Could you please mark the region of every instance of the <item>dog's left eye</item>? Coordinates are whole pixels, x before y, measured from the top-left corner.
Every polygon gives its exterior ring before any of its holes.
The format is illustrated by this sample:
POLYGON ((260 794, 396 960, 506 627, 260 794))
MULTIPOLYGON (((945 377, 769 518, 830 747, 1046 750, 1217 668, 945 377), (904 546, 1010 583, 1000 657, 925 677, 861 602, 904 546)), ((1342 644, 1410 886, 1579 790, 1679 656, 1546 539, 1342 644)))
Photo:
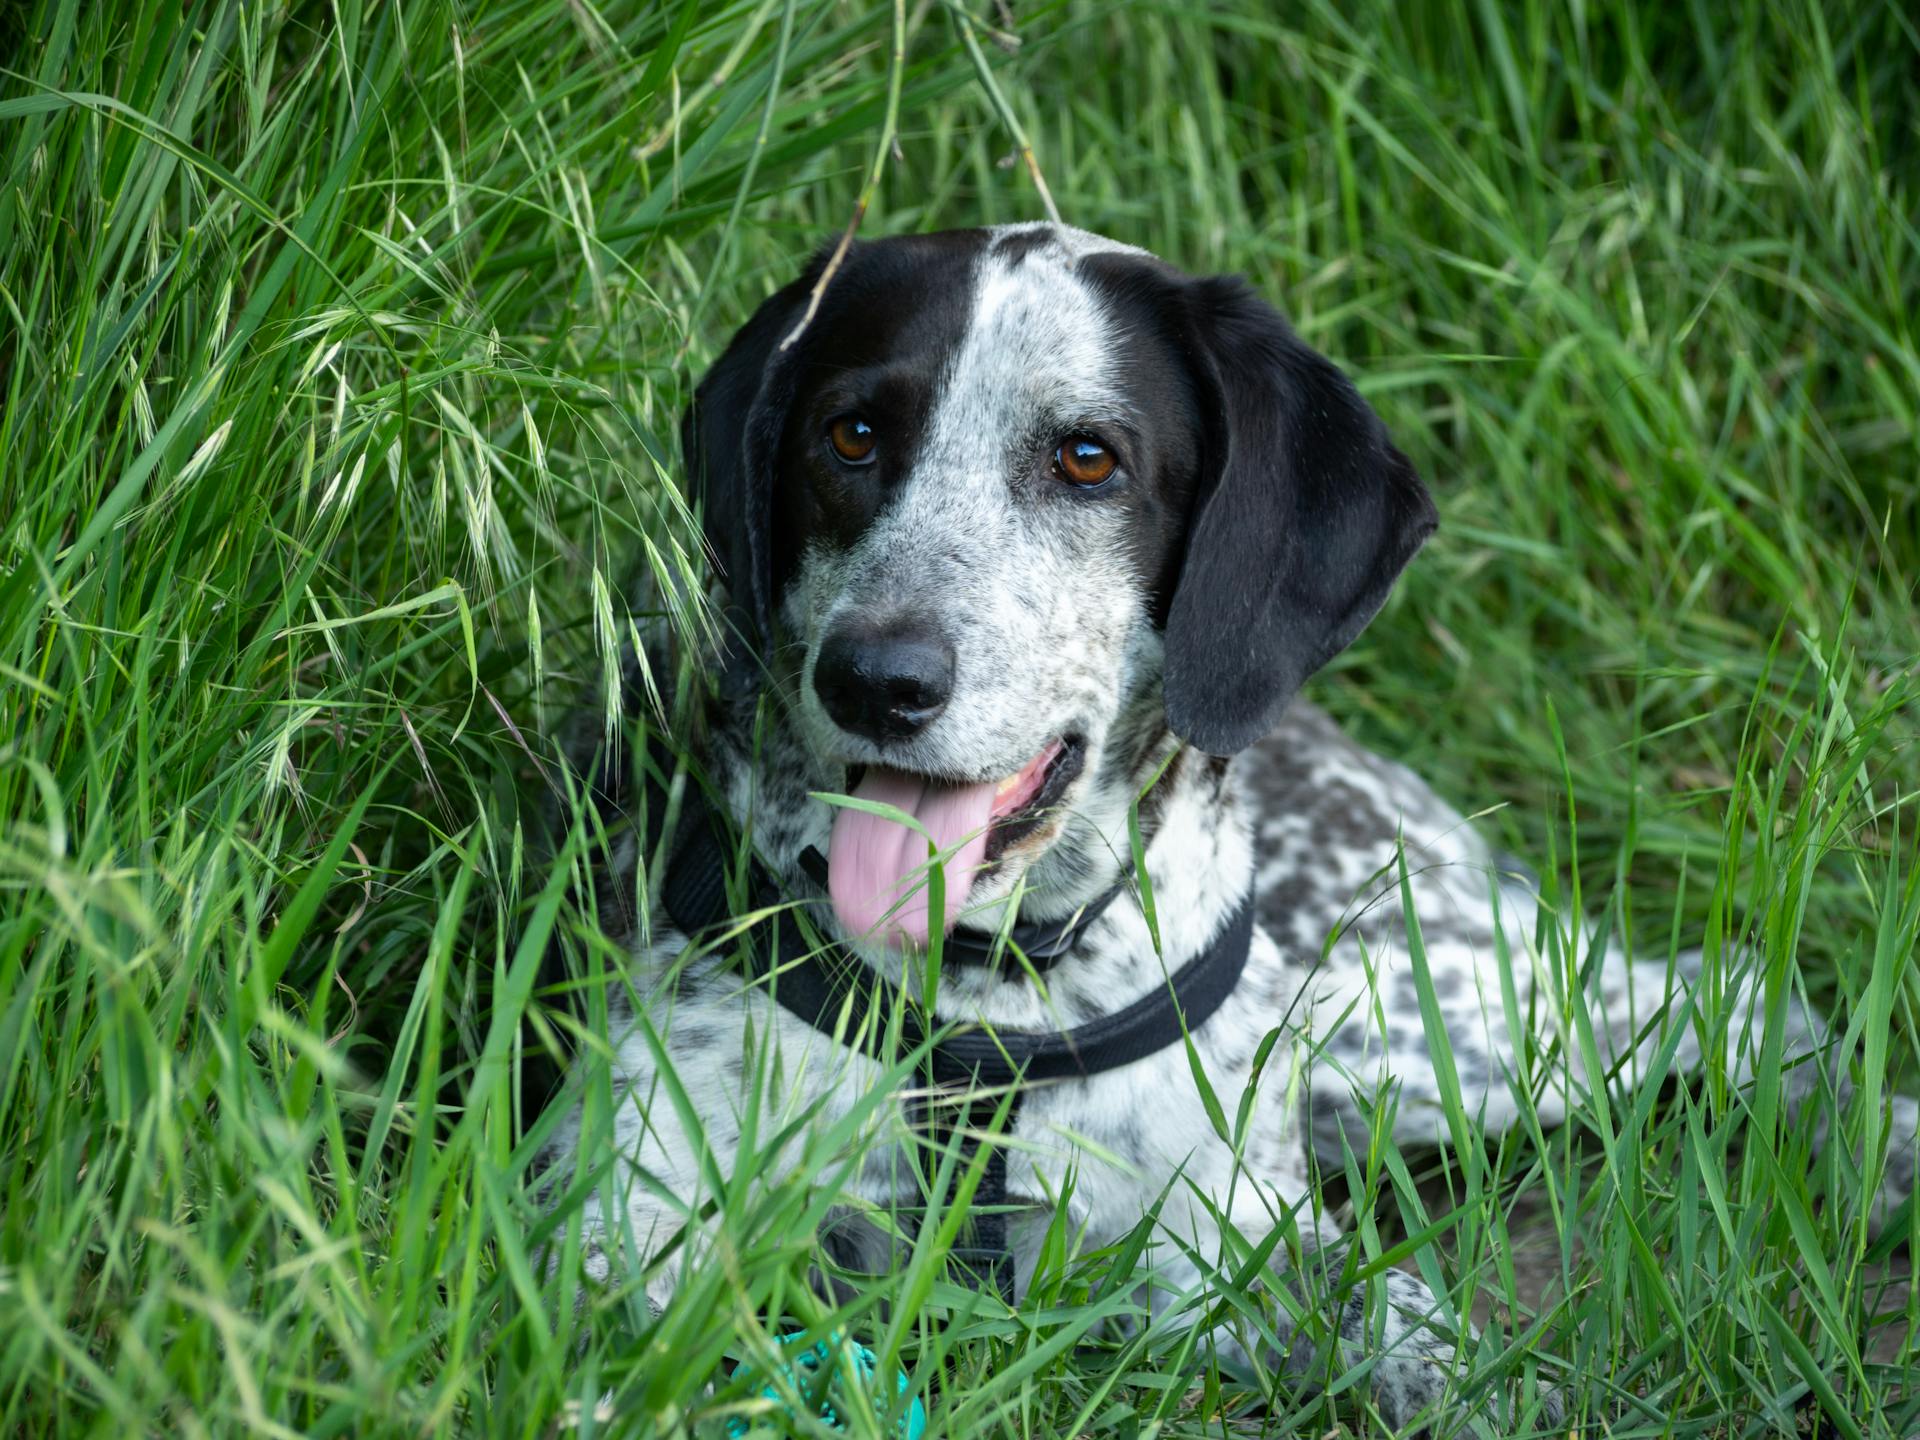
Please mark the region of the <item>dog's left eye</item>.
POLYGON ((1054 455, 1054 467, 1057 477, 1077 486, 1088 487, 1100 485, 1110 478, 1117 467, 1117 459, 1113 452, 1095 438, 1085 435, 1074 435, 1062 442, 1054 455))
POLYGON ((844 463, 862 465, 872 462, 877 444, 877 438, 873 429, 865 420, 857 416, 843 416, 833 421, 828 428, 828 441, 836 454, 844 463))

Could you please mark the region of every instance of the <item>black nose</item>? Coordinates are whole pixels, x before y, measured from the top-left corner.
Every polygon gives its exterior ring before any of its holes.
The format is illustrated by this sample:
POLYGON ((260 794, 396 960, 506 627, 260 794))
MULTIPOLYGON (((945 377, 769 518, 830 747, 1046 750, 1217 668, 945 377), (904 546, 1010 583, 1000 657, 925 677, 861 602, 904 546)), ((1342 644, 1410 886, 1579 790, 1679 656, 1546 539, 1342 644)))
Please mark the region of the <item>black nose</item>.
POLYGON ((844 729, 878 742, 910 738, 930 723, 947 704, 953 689, 955 657, 951 642, 929 625, 919 620, 876 626, 862 622, 838 624, 827 636, 816 659, 813 684, 829 716, 844 729))

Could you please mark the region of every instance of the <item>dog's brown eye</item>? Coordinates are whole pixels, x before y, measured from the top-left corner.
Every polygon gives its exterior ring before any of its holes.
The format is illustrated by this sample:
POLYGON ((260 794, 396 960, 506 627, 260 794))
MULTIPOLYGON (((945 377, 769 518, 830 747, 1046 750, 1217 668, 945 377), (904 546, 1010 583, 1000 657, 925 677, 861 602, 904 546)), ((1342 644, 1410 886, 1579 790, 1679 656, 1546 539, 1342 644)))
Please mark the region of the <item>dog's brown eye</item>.
POLYGON ((1092 437, 1082 435, 1070 437, 1062 443, 1055 455, 1055 466, 1060 478, 1079 486, 1097 486, 1112 476, 1118 461, 1110 450, 1092 437))
POLYGON ((878 438, 869 424, 857 416, 847 416, 834 420, 829 427, 828 436, 831 446, 840 459, 851 464, 863 464, 872 461, 878 438))

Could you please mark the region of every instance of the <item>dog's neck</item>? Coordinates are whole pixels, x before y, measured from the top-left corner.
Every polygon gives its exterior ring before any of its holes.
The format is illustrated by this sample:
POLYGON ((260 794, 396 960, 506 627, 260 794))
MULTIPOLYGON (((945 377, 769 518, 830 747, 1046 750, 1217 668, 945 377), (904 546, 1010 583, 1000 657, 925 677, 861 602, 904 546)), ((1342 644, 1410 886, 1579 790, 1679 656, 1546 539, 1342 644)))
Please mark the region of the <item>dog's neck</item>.
MULTIPOLYGON (((1016 886, 1021 919, 1064 919, 1123 881, 1129 889, 1084 928, 1072 952, 1056 961, 1039 983, 1014 961, 998 971, 961 963, 943 966, 937 1009, 942 1015, 1022 1028, 1072 1025, 1114 1011, 1153 988, 1207 945, 1246 895, 1252 880, 1252 842, 1232 767, 1181 745, 1167 731, 1157 694, 1148 694, 1127 709, 1107 748, 1107 759, 1084 788, 1064 829, 1016 886), (1130 836, 1129 816, 1135 802, 1154 923, 1146 919, 1130 836)), ((912 991, 921 985, 921 959, 853 942, 841 929, 823 891, 801 863, 808 848, 827 853, 834 811, 814 794, 841 790, 845 774, 810 752, 780 684, 711 713, 706 762, 736 824, 750 833, 756 851, 791 894, 808 902, 820 927, 912 991)), ((1005 899, 969 911, 965 924, 991 932, 1007 917, 1005 899)))

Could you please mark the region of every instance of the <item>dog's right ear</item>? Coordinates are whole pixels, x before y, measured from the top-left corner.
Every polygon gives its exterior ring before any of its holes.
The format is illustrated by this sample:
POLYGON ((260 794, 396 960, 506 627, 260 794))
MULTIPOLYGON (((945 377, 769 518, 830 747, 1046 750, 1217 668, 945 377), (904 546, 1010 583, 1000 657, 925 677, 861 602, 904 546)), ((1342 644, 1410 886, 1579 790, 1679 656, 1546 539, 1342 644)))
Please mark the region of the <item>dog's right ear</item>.
POLYGON ((1414 469, 1343 372, 1300 340, 1282 317, 1237 279, 1213 278, 1193 281, 1188 292, 1190 344, 1209 403, 1216 454, 1195 501, 1183 563, 1166 622, 1165 698, 1169 722, 1178 735, 1214 756, 1235 754, 1268 734, 1306 678, 1353 640, 1383 604, 1397 576, 1435 528, 1438 513, 1414 469))
POLYGON ((737 616, 753 643, 763 649, 771 642, 776 560, 770 528, 779 449, 808 334, 784 351, 780 346, 797 326, 826 258, 822 251, 800 277, 764 301, 701 381, 681 423, 682 449, 694 497, 700 503, 704 536, 717 562, 737 616))

